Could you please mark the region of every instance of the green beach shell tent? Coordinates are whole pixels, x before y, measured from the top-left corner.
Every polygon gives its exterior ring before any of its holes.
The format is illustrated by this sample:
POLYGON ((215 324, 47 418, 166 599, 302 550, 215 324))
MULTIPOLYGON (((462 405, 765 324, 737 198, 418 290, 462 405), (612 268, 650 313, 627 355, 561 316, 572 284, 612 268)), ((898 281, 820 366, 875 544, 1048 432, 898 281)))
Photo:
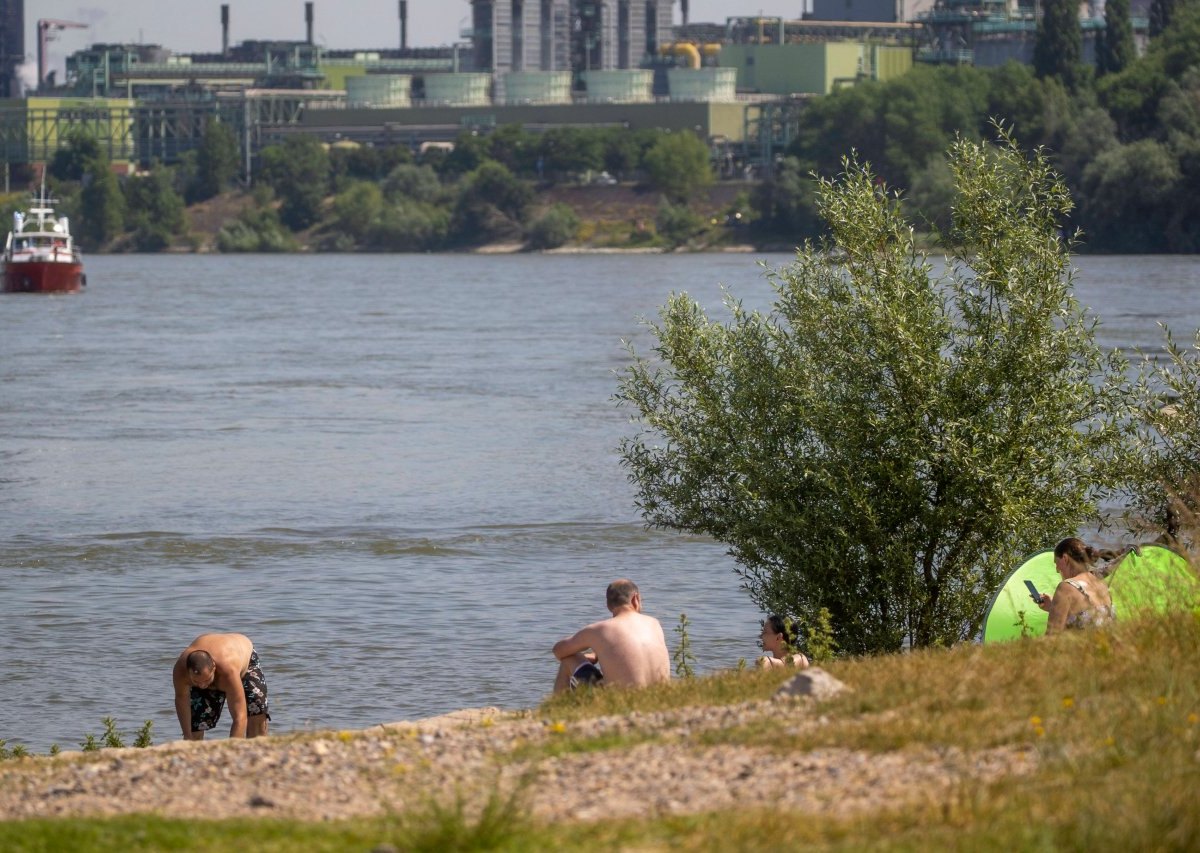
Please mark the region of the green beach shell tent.
MULTIPOLYGON (((1161 612, 1180 607, 1200 608, 1200 580, 1181 556, 1160 545, 1144 545, 1125 554, 1105 574, 1118 619, 1132 618, 1148 612, 1161 612)), ((1039 636, 1045 633, 1048 615, 1033 602, 1024 582, 1031 580, 1039 592, 1052 595, 1060 580, 1054 565, 1053 550, 1045 550, 1025 560, 1004 582, 988 609, 982 636, 983 643, 998 642, 1026 636, 1039 636)))

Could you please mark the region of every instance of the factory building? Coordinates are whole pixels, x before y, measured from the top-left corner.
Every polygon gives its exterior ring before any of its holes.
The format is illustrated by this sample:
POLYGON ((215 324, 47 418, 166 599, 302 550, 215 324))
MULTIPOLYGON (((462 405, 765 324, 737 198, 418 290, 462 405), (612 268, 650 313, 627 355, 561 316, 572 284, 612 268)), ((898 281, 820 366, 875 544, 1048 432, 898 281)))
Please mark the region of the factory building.
MULTIPOLYGON (((1040 9, 1037 0, 937 0, 932 7, 918 16, 923 31, 916 56, 918 62, 996 67, 1010 61, 1032 65, 1040 9)), ((1082 63, 1094 66, 1106 26, 1102 0, 1086 0, 1078 6, 1082 43, 1082 63)), ((1139 54, 1143 53, 1148 42, 1148 19, 1146 15, 1149 0, 1135 0, 1131 4, 1131 17, 1135 46, 1139 54)), ((823 0, 828 3, 852 3, 856 0, 823 0)))
POLYGON ((659 44, 671 41, 672 21, 672 0, 480 0, 472 0, 472 28, 468 34, 473 45, 475 67, 502 76, 511 72, 534 71, 571 71, 578 74, 589 71, 639 68, 657 55, 659 44))
MULTIPOLYGON (((760 159, 787 142, 806 98, 869 80, 887 80, 907 72, 914 61, 997 63, 1029 51, 1036 18, 1017 0, 818 0, 805 20, 736 16, 723 24, 687 22, 686 0, 680 0, 683 23, 673 25, 673 0, 458 0, 471 12, 459 43, 437 47, 410 48, 406 0, 397 0, 398 38, 394 46, 365 50, 331 50, 313 42, 317 3, 298 2, 307 34, 301 41, 230 41, 238 9, 230 3, 220 5, 220 40, 209 53, 176 54, 155 44, 95 44, 68 57, 66 79, 55 85, 44 79, 35 104, 16 101, 14 85, 0 105, 0 140, 7 160, 43 151, 79 117, 81 99, 122 111, 105 131, 135 163, 173 162, 200 143, 206 123, 214 117, 230 125, 245 147, 247 164, 259 148, 293 132, 313 133, 328 141, 419 145, 514 122, 533 129, 567 125, 670 128, 745 146, 746 160, 760 159)), ((24 0, 0 0, 0 60, 9 79, 23 57, 24 0)), ((1085 34, 1096 29, 1084 19, 1085 34)))
POLYGON ((918 20, 935 6, 935 0, 812 0, 812 11, 807 17, 811 20, 895 23, 918 20))

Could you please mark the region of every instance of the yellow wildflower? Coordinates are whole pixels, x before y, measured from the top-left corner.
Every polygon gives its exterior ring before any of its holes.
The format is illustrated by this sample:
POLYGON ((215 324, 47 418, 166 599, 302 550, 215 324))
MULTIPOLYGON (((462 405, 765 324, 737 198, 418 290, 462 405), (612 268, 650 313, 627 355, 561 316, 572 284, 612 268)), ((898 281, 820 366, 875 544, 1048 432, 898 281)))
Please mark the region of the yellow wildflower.
POLYGON ((1105 739, 1104 744, 1109 747, 1115 746, 1115 738, 1110 736, 1105 739))
POLYGON ((352 731, 347 730, 343 730, 338 732, 337 737, 340 741, 345 742, 349 742, 353 739, 354 735, 352 731))
POLYGON ((555 721, 549 726, 549 730, 553 733, 561 734, 566 732, 566 724, 562 721, 555 721))
POLYGON ((1073 697, 1064 697, 1062 701, 1062 705, 1064 709, 1069 709, 1073 708, 1074 704, 1073 697))
POLYGON ((1162 706, 1166 705, 1168 700, 1166 696, 1159 696, 1156 701, 1158 705, 1162 706))
POLYGON ((1195 712, 1188 714, 1187 719, 1188 725, 1194 725, 1200 722, 1200 716, 1195 712))
POLYGON ((1044 737, 1045 733, 1045 729, 1041 726, 1037 726, 1034 728, 1034 732, 1037 737, 1044 737))
POLYGON ((1034 728, 1042 726, 1042 719, 1038 716, 1030 716, 1030 723, 1034 728))

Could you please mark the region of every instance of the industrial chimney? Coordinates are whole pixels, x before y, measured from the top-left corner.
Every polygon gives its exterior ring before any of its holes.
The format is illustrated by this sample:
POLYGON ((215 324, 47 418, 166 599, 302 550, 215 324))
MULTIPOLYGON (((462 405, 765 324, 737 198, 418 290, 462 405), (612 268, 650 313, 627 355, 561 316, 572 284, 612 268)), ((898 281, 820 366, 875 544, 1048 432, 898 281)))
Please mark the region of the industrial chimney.
POLYGON ((688 0, 681 0, 681 5, 682 25, 687 26, 689 19, 689 4, 688 0))
POLYGON ((313 45, 313 2, 305 2, 305 9, 306 35, 306 44, 313 45))
POLYGON ((400 43, 400 50, 407 50, 407 0, 399 0, 400 43))
POLYGON ((227 58, 229 50, 229 4, 222 4, 220 8, 221 15, 222 37, 222 56, 227 58))

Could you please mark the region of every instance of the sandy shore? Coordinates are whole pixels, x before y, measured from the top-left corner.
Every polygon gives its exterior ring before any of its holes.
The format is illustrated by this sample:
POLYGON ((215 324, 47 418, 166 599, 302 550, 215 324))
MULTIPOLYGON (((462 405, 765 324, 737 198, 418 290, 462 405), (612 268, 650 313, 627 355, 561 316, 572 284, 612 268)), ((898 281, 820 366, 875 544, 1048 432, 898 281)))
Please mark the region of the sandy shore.
POLYGON ((761 702, 599 718, 576 724, 546 722, 527 712, 502 712, 493 708, 469 709, 426 720, 390 724, 361 731, 329 732, 234 741, 173 742, 145 749, 122 749, 5 761, 0 766, 0 819, 157 813, 173 817, 267 816, 305 820, 325 820, 401 812, 462 796, 466 802, 482 802, 491 791, 518 791, 535 819, 554 821, 691 813, 763 805, 764 791, 772 791, 772 805, 831 815, 898 806, 916 799, 945 800, 966 782, 1032 771, 1036 758, 1024 750, 1000 749, 977 752, 919 749, 880 753, 831 748, 793 751, 703 743, 704 732, 764 722, 788 732, 810 731, 825 724, 811 699, 777 699, 761 702), (634 745, 551 754, 537 748, 555 739, 608 737, 625 734, 634 745))

